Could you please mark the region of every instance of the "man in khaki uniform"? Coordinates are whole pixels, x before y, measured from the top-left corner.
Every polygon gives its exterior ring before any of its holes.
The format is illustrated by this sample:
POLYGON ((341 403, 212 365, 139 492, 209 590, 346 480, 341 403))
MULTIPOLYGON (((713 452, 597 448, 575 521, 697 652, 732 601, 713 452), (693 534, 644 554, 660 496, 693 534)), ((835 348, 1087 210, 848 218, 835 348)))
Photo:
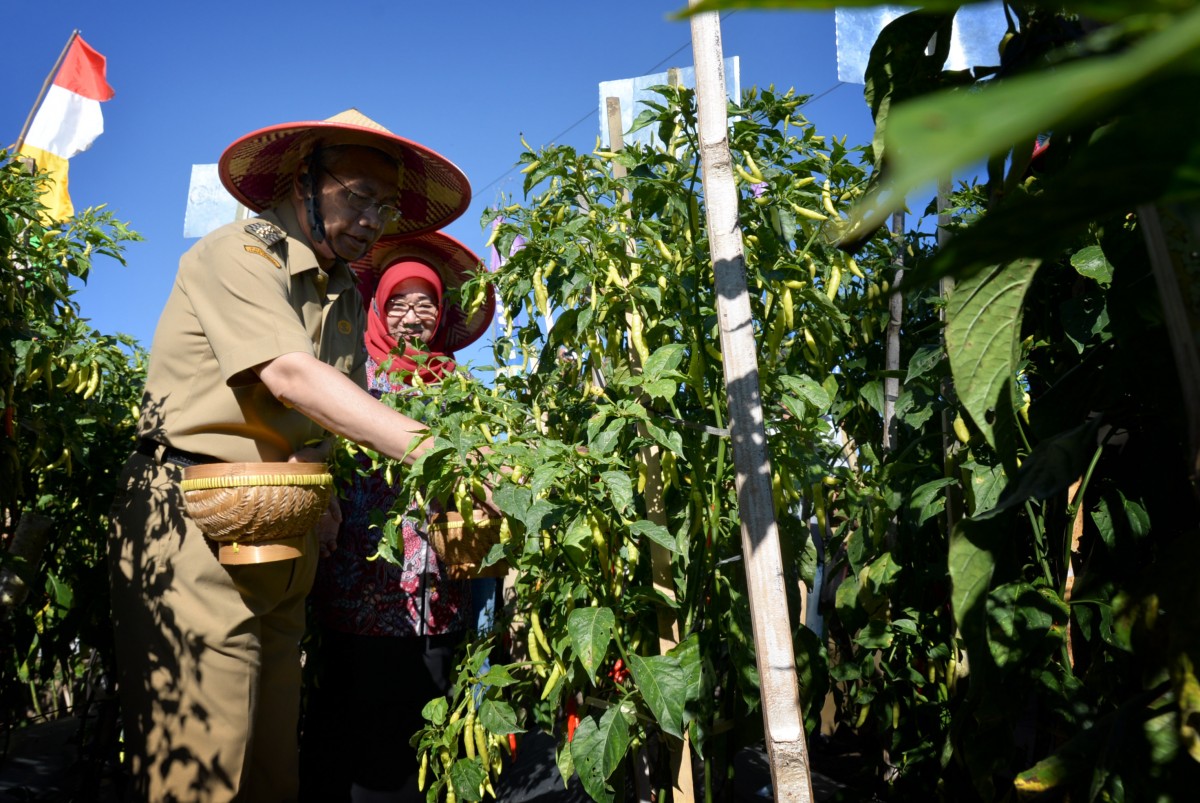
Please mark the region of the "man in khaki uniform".
MULTIPOLYGON (((363 306, 347 263, 362 257, 382 234, 418 234, 442 227, 468 207, 471 189, 460 170, 435 152, 392 134, 352 109, 327 121, 284 124, 251 133, 230 146, 220 160, 221 178, 235 197, 262 217, 225 225, 199 241, 183 258, 152 345, 137 448, 124 468, 123 492, 114 504, 109 559, 126 752, 138 800, 285 801, 298 797, 297 729, 300 685, 299 643, 304 627, 304 600, 313 581, 318 551, 316 532, 298 549, 261 556, 266 562, 229 565, 185 513, 179 482, 184 466, 200 463, 323 460, 335 432, 398 459, 421 454, 420 425, 379 403, 363 390, 363 306)), ((336 499, 324 523, 337 521, 336 499)))

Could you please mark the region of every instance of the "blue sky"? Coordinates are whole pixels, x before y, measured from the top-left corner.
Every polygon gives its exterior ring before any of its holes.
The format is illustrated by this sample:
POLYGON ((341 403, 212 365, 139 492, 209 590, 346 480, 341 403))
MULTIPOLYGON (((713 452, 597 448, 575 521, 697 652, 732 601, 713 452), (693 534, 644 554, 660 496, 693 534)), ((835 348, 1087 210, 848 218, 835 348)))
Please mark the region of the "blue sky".
MULTIPOLYGON (((554 141, 590 150, 598 133, 598 86, 601 81, 629 78, 692 63, 689 25, 668 19, 686 0, 602 4, 558 1, 401 3, 374 0, 326 5, 313 2, 102 3, 75 0, 46 3, 37 16, 25 19, 0 50, 0 73, 7 77, 0 112, 0 138, 6 146, 16 138, 44 80, 73 28, 108 59, 108 78, 117 95, 103 106, 106 129, 89 150, 70 161, 70 189, 76 208, 104 203, 146 239, 127 248, 127 267, 102 259, 78 297, 84 314, 101 333, 130 333, 148 348, 181 254, 195 242, 182 235, 191 165, 216 162, 226 145, 244 133, 270 124, 327 117, 354 106, 393 131, 440 151, 463 169, 475 190, 471 208, 446 230, 485 257, 481 213, 503 193, 520 198, 520 135, 536 148, 554 141)), ((740 57, 742 87, 771 85, 818 97, 804 111, 823 134, 848 137, 848 145, 869 142, 873 127, 860 85, 838 82, 833 12, 739 12, 722 18, 723 54, 740 57)), ((490 362, 490 352, 476 346, 459 357, 477 364, 490 362)))

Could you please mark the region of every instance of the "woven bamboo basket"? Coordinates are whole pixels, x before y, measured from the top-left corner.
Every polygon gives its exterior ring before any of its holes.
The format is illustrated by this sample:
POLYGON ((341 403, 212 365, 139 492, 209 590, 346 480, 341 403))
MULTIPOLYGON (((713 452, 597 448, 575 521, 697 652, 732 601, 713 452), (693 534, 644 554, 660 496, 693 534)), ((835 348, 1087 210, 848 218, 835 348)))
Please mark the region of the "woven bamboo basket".
POLYGON ((509 566, 504 560, 480 569, 480 565, 494 544, 498 542, 502 519, 487 517, 477 510, 472 522, 468 524, 457 512, 440 513, 432 517, 427 527, 429 543, 441 559, 447 576, 453 579, 469 579, 506 576, 509 566))
POLYGON ((304 538, 315 526, 326 508, 332 488, 332 478, 325 463, 219 463, 185 467, 181 484, 187 513, 210 539, 218 544, 218 559, 224 564, 261 563, 295 558, 303 555, 304 538))

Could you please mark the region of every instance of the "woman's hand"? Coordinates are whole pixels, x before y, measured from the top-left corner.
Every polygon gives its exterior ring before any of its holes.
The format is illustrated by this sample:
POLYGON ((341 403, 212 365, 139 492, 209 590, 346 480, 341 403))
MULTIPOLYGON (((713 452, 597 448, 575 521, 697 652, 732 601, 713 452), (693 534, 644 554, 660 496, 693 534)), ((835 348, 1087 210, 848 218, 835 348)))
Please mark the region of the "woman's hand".
POLYGON ((322 463, 327 462, 333 443, 333 438, 326 438, 318 444, 311 446, 305 446, 295 452, 288 458, 287 462, 322 463))

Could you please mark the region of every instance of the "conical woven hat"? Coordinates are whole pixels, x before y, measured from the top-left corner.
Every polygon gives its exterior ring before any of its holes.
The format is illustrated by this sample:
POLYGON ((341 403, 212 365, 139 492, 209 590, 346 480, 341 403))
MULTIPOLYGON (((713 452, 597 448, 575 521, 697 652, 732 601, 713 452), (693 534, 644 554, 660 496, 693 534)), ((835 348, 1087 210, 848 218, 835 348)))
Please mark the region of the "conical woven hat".
MULTIPOLYGON (((358 287, 368 309, 383 271, 395 262, 415 257, 431 265, 438 273, 447 291, 461 287, 470 274, 485 269, 481 259, 458 240, 442 232, 433 232, 415 237, 383 236, 365 256, 351 265, 358 279, 358 287)), ((486 288, 485 301, 468 317, 461 305, 447 298, 444 302, 439 332, 443 332, 443 345, 451 353, 476 341, 487 331, 495 312, 495 289, 489 284, 486 288)))
POLYGON ((305 121, 281 124, 257 130, 240 138, 226 148, 219 162, 220 179, 232 195, 251 210, 259 213, 287 198, 296 166, 311 152, 313 145, 360 145, 375 148, 391 155, 400 163, 399 185, 401 217, 385 229, 385 234, 418 234, 441 228, 461 215, 470 204, 471 190, 465 174, 455 165, 436 151, 396 135, 355 109, 350 109, 323 121, 305 121))

